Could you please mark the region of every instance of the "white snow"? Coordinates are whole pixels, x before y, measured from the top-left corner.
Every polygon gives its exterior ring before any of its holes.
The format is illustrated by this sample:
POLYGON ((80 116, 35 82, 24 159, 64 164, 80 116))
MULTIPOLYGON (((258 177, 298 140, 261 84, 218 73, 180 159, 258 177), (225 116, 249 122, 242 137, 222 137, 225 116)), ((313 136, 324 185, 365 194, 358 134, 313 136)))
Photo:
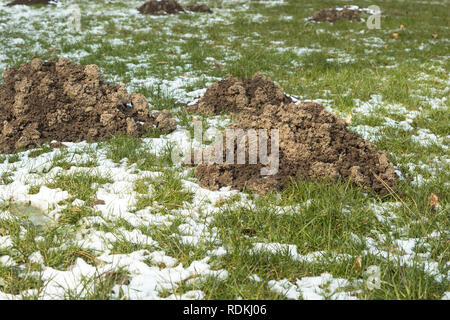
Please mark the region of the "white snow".
POLYGON ((352 285, 347 279, 335 278, 329 273, 323 273, 319 276, 315 277, 304 277, 300 279, 297 279, 295 284, 285 279, 280 280, 278 281, 272 280, 268 282, 268 286, 273 290, 281 294, 289 299, 319 300, 327 299, 338 300, 357 300, 355 293, 357 292, 351 292, 339 291, 342 289, 352 285))

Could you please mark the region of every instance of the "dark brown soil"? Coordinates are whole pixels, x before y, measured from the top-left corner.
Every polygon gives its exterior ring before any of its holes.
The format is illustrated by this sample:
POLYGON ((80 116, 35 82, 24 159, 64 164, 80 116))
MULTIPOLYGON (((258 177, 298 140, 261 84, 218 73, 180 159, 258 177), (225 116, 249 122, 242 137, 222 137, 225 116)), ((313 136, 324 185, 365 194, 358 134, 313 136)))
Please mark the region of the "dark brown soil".
POLYGON ((208 13, 212 13, 212 11, 207 5, 203 4, 204 5, 195 5, 187 6, 185 9, 189 11, 196 12, 208 13))
MULTIPOLYGON (((228 185, 240 190, 245 188, 256 193, 265 193, 272 190, 279 190, 286 186, 292 179, 315 180, 325 180, 350 179, 356 184, 366 189, 370 189, 382 195, 389 192, 385 185, 394 190, 397 178, 393 166, 389 161, 385 152, 378 152, 372 144, 347 128, 345 121, 327 111, 321 104, 306 102, 298 104, 283 101, 284 97, 278 86, 272 83, 273 92, 266 92, 264 102, 258 101, 257 107, 259 111, 255 113, 249 105, 251 94, 241 90, 240 94, 247 99, 243 107, 238 105, 239 99, 227 100, 225 94, 217 94, 215 101, 212 92, 218 92, 218 88, 234 87, 230 82, 234 82, 239 89, 248 79, 238 80, 229 76, 227 79, 212 85, 202 99, 204 108, 208 106, 217 113, 224 109, 233 112, 240 111, 236 124, 229 126, 230 129, 265 129, 270 133, 274 129, 279 129, 279 171, 273 175, 262 176, 260 171, 263 166, 258 159, 258 164, 249 164, 247 143, 245 164, 225 164, 227 151, 225 145, 226 138, 224 133, 223 146, 224 164, 208 164, 208 158, 203 158, 204 162, 196 167, 195 174, 203 187, 215 190, 228 185), (204 101, 207 96, 209 104, 204 101), (222 103, 226 108, 221 108, 222 103)), ((264 87, 268 89, 267 79, 257 75, 256 79, 264 79, 264 87)), ((236 142, 234 146, 235 163, 237 151, 236 142)), ((270 138, 268 144, 270 150, 270 138)))
POLYGON ((183 7, 175 0, 152 0, 145 3, 140 7, 139 6, 138 11, 142 14, 159 15, 176 14, 184 11, 183 7))
POLYGON ((323 9, 314 13, 310 19, 314 21, 321 22, 334 22, 340 20, 361 21, 358 10, 354 10, 345 8, 342 10, 336 10, 336 8, 326 8, 328 9, 323 9))
POLYGON ((46 62, 36 58, 30 63, 21 65, 19 69, 9 68, 3 72, 3 82, 0 86, 0 152, 11 152, 21 149, 28 149, 54 140, 78 142, 83 140, 94 141, 105 139, 114 134, 123 134, 127 133, 133 136, 138 136, 151 129, 157 128, 165 132, 173 131, 177 126, 169 111, 163 111, 157 114, 151 114, 145 96, 137 93, 129 94, 123 84, 109 84, 105 82, 98 66, 94 65, 88 65, 84 66, 71 64, 67 59, 61 58, 57 61, 53 60, 46 62))
POLYGON ((196 105, 191 106, 187 108, 189 112, 195 112, 208 115, 219 114, 223 112, 230 113, 245 112, 243 111, 254 112, 258 112, 264 104, 269 104, 278 105, 281 103, 287 103, 292 102, 292 99, 285 95, 283 89, 272 81, 269 77, 265 77, 258 73, 251 79, 246 78, 242 79, 238 79, 229 75, 225 79, 211 85, 203 96, 196 105))
POLYGON ((7 6, 22 5, 36 5, 40 4, 41 5, 46 5, 55 4, 58 2, 55 0, 16 0, 7 4, 7 6))

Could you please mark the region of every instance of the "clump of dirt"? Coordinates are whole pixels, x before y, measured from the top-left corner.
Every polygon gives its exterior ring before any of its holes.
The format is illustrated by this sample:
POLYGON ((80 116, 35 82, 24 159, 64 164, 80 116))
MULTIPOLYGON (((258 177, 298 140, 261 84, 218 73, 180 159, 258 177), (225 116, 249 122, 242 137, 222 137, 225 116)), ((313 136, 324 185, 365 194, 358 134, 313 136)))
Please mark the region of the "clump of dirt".
POLYGON ((259 112, 261 108, 264 104, 278 105, 281 103, 287 103, 292 102, 292 99, 286 95, 281 87, 273 82, 269 77, 265 77, 260 73, 256 73, 251 79, 247 78, 239 79, 229 75, 223 80, 212 84, 205 93, 198 103, 187 108, 187 112, 196 112, 207 115, 218 114, 225 112, 229 113, 248 112, 259 112))
POLYGON ((207 5, 203 4, 201 5, 191 5, 186 7, 186 10, 194 12, 211 13, 212 13, 212 11, 207 5))
POLYGON ((58 1, 56 0, 15 0, 7 4, 7 6, 22 5, 53 5, 57 4, 58 1))
POLYGON ((83 140, 94 141, 105 139, 114 134, 129 134, 133 136, 138 136, 152 129, 157 128, 164 132, 172 132, 176 127, 176 121, 172 119, 170 111, 163 111, 156 114, 151 114, 146 98, 141 94, 136 93, 128 94, 124 84, 106 84, 98 65, 73 65, 65 57, 58 60, 44 61, 35 58, 31 63, 24 64, 17 68, 8 68, 3 73, 3 82, 0 86, 0 152, 11 152, 21 149, 28 149, 54 140, 78 142, 83 140))
MULTIPOLYGON (((242 129, 244 133, 251 129, 256 130, 256 146, 259 140, 258 129, 266 129, 267 134, 268 160, 264 166, 259 159, 255 162, 249 162, 250 155, 259 153, 256 149, 250 150, 248 140, 245 147, 245 161, 242 165, 237 163, 237 136, 233 137, 235 143, 228 150, 226 144, 227 136, 223 134, 223 144, 217 143, 204 150, 209 151, 203 154, 203 162, 196 167, 195 174, 203 187, 215 190, 228 185, 240 190, 246 189, 256 193, 263 193, 284 188, 292 179, 313 180, 325 180, 350 179, 356 184, 366 189, 370 189, 382 195, 387 194, 390 190, 395 190, 396 176, 393 165, 388 159, 385 152, 378 152, 373 144, 348 129, 344 120, 325 110, 322 105, 310 102, 295 103, 282 101, 283 96, 278 92, 275 96, 280 98, 274 101, 280 103, 263 102, 258 107, 260 112, 247 112, 253 108, 243 108, 238 106, 238 99, 232 100, 222 99, 227 111, 241 111, 234 125, 230 125, 227 129, 242 129), (272 134, 275 128, 279 130, 279 167, 277 171, 271 148, 272 134), (222 164, 213 158, 222 147, 222 164), (269 174, 262 174, 261 168, 276 168, 269 174), (235 161, 228 162, 225 156, 232 151, 235 161)), ((212 110, 221 110, 220 105, 213 105, 212 110)), ((211 86, 215 88, 224 86, 219 83, 211 86)), ((192 162, 198 154, 190 154, 192 162)), ((274 83, 272 88, 278 88, 274 83)), ((226 81, 233 79, 229 76, 226 81)))
POLYGON ((353 9, 344 8, 340 9, 332 8, 326 8, 328 9, 323 9, 314 13, 310 20, 321 22, 334 22, 339 20, 360 21, 362 20, 359 14, 359 10, 353 9))
POLYGON ((145 3, 140 7, 139 6, 138 11, 142 14, 159 15, 176 14, 184 11, 183 7, 175 0, 152 0, 145 3))

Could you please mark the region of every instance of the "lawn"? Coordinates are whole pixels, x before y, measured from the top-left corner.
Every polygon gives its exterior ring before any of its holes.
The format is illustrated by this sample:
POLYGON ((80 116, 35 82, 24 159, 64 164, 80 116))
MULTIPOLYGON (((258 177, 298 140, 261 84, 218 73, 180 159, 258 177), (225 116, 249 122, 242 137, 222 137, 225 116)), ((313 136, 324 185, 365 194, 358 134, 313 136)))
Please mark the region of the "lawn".
MULTIPOLYGON (((153 110, 171 109, 178 121, 178 129, 172 133, 149 132, 145 137, 118 136, 96 143, 65 143, 67 148, 55 149, 45 145, 35 149, 0 156, 0 299, 450 299, 450 177, 449 130, 450 8, 448 1, 351 1, 363 9, 377 4, 382 12, 379 29, 369 29, 365 21, 318 23, 307 20, 317 9, 345 6, 347 1, 308 0, 276 1, 208 1, 213 13, 183 13, 165 16, 142 15, 135 9, 145 1, 60 1, 59 6, 4 6, 10 1, 0 0, 0 71, 29 62, 34 58, 65 57, 76 64, 98 64, 107 81, 126 84, 128 91, 144 94, 153 110), (351 115, 350 129, 387 152, 400 177, 397 191, 382 198, 343 180, 336 183, 294 181, 284 190, 262 196, 225 188, 215 192, 201 188, 191 169, 172 162, 171 152, 177 142, 186 142, 194 119, 201 119, 205 127, 222 129, 233 120, 229 115, 206 117, 188 114, 180 104, 191 103, 203 95, 209 85, 230 75, 249 78, 259 71, 280 85, 286 93, 298 99, 320 102, 330 111, 344 119, 351 115), (80 31, 66 24, 75 10, 80 10, 80 31)), ((184 6, 195 1, 178 1, 184 6)))

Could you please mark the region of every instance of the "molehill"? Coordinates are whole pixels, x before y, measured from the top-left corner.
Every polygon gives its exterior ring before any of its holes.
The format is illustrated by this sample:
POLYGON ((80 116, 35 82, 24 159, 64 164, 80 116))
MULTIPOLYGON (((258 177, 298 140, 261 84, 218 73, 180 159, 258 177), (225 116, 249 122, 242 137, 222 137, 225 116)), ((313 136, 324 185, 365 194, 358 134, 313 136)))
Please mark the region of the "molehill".
POLYGON ((12 152, 22 149, 29 149, 53 140, 77 142, 84 140, 95 141, 106 139, 114 134, 129 134, 133 136, 138 136, 152 129, 158 129, 166 133, 176 129, 176 122, 169 111, 165 110, 155 114, 151 113, 146 98, 142 94, 136 93, 128 94, 124 84, 110 84, 106 83, 97 65, 74 65, 64 58, 58 60, 44 61, 35 58, 31 63, 22 64, 19 68, 8 68, 3 73, 3 82, 0 86, 0 152, 12 152))
POLYGON ((184 8, 175 0, 152 0, 145 3, 137 9, 141 14, 156 15, 161 15, 176 14, 187 11, 208 13, 212 13, 212 11, 206 4, 191 5, 184 8))
POLYGON ((333 8, 328 8, 316 11, 310 19, 317 22, 335 22, 339 20, 360 21, 362 20, 359 14, 359 10, 353 9, 344 8, 340 10, 333 8))
POLYGON ((53 5, 57 4, 58 1, 56 0, 15 0, 7 4, 7 6, 22 5, 53 5))
MULTIPOLYGON (((214 190, 227 186, 241 190, 246 189, 256 193, 262 193, 283 189, 292 179, 335 181, 340 178, 347 179, 364 188, 382 195, 394 190, 397 177, 392 164, 384 151, 379 152, 373 144, 347 128, 346 121, 328 112, 321 104, 310 102, 293 103, 291 99, 285 95, 282 89, 268 78, 262 76, 258 73, 251 79, 239 79, 229 76, 224 80, 212 84, 197 104, 189 108, 189 111, 208 115, 231 112, 236 120, 228 129, 256 129, 266 129, 268 137, 269 159, 270 159, 272 130, 279 129, 279 170, 273 175, 261 175, 261 168, 271 166, 260 164, 249 164, 249 145, 246 143, 246 159, 244 164, 237 164, 236 159, 233 164, 226 164, 226 153, 232 151, 226 149, 226 134, 223 135, 223 164, 210 163, 211 158, 205 157, 203 162, 196 167, 195 174, 202 186, 214 190)), ((234 156, 237 156, 237 138, 234 138, 234 156)), ((219 147, 216 143, 205 150, 210 151, 219 147)))

